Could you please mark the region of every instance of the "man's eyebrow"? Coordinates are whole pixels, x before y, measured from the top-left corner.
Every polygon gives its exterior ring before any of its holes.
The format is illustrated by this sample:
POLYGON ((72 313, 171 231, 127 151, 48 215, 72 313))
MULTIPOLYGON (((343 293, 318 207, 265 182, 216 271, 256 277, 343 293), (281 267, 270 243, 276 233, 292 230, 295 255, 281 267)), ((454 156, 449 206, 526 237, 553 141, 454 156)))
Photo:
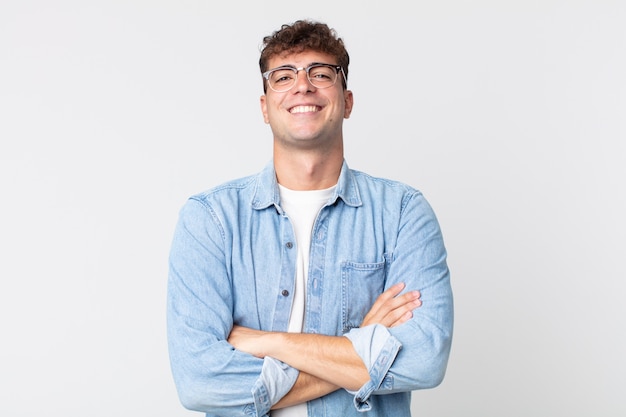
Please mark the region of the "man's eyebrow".
MULTIPOLYGON (((323 62, 312 62, 301 68, 307 68, 314 65, 321 65, 340 66, 337 64, 331 64, 323 62)), ((274 68, 275 69, 286 68, 297 69, 298 67, 292 64, 283 64, 285 65, 280 65, 274 68)))
POLYGON ((337 67, 340 65, 338 64, 333 64, 325 62, 314 62, 310 63, 306 66, 308 67, 316 65, 329 66, 333 67, 337 67))

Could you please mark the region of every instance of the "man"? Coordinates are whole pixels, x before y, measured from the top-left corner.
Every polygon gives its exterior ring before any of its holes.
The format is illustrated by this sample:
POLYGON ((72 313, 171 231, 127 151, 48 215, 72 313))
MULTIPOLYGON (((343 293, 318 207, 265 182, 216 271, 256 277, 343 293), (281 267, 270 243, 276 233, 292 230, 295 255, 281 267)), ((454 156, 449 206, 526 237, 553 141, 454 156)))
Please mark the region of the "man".
POLYGON ((353 94, 347 87, 349 57, 342 40, 325 24, 300 20, 265 37, 260 62, 265 94, 259 99, 263 116, 273 132, 273 159, 261 173, 225 184, 190 198, 182 209, 172 245, 168 291, 168 334, 172 371, 181 401, 187 408, 205 412, 207 416, 356 416, 367 410, 370 417, 410 416, 410 391, 437 386, 444 377, 452 338, 453 306, 446 255, 437 219, 421 193, 409 186, 349 169, 344 159, 342 125, 353 109, 353 94))

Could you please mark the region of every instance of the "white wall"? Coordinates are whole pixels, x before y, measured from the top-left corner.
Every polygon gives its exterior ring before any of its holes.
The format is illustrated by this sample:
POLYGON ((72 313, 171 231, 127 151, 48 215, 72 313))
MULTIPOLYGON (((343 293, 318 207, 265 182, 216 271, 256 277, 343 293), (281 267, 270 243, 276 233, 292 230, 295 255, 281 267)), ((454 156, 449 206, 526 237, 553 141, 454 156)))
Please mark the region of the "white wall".
POLYGON ((259 113, 258 48, 262 37, 287 22, 306 17, 324 20, 339 31, 351 52, 350 85, 356 101, 353 117, 345 123, 347 160, 352 167, 410 183, 423 191, 439 215, 447 244, 456 300, 456 332, 447 378, 439 388, 414 394, 415 416, 622 416, 625 412, 626 361, 624 357, 626 199, 624 191, 626 152, 626 3, 618 0, 472 1, 451 0, 413 3, 398 0, 294 2, 230 2, 219 7, 208 1, 42 1, 0 2, 0 351, 0 416, 194 416, 179 405, 168 369, 164 317, 167 253, 177 213, 187 196, 228 179, 258 171, 270 158, 271 136, 259 113))

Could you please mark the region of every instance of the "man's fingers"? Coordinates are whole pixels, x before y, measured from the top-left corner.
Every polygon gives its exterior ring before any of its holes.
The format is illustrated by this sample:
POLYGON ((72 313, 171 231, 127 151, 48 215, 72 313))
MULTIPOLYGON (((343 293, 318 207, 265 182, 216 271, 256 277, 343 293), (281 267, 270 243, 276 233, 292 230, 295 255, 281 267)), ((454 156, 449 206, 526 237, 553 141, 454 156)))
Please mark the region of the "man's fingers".
POLYGON ((405 287, 405 283, 397 283, 385 291, 380 295, 378 297, 370 310, 368 314, 375 314, 384 304, 390 300, 395 298, 405 287))
POLYGON ((393 286, 381 294, 363 320, 362 326, 373 324, 381 324, 387 327, 393 327, 408 321, 412 316, 412 311, 421 306, 421 293, 418 291, 410 291, 402 295, 398 295, 406 286, 402 283, 393 286))
POLYGON ((413 317, 413 310, 421 306, 421 301, 419 298, 420 295, 418 291, 413 291, 415 292, 408 293, 394 300, 394 307, 390 308, 383 320, 387 327, 394 327, 403 323, 409 320, 413 317))
POLYGON ((413 316, 413 315, 412 311, 408 311, 403 314, 393 323, 389 326, 387 327, 394 327, 404 323, 411 319, 413 316))

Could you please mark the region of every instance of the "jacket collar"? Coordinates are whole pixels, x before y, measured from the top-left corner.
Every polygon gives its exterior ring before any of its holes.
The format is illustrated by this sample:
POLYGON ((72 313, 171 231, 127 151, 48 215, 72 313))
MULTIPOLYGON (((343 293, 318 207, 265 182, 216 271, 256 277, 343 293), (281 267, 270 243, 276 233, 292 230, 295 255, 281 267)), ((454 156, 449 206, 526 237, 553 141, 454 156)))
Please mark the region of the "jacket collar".
MULTIPOLYGON (((266 209, 271 206, 275 206, 279 212, 283 212, 280 206, 280 195, 273 162, 272 159, 258 175, 252 201, 252 208, 258 210, 266 209)), ((334 193, 327 203, 327 205, 333 205, 340 197, 348 206, 358 207, 362 205, 362 202, 354 174, 349 168, 345 160, 344 160, 336 188, 334 193)))

